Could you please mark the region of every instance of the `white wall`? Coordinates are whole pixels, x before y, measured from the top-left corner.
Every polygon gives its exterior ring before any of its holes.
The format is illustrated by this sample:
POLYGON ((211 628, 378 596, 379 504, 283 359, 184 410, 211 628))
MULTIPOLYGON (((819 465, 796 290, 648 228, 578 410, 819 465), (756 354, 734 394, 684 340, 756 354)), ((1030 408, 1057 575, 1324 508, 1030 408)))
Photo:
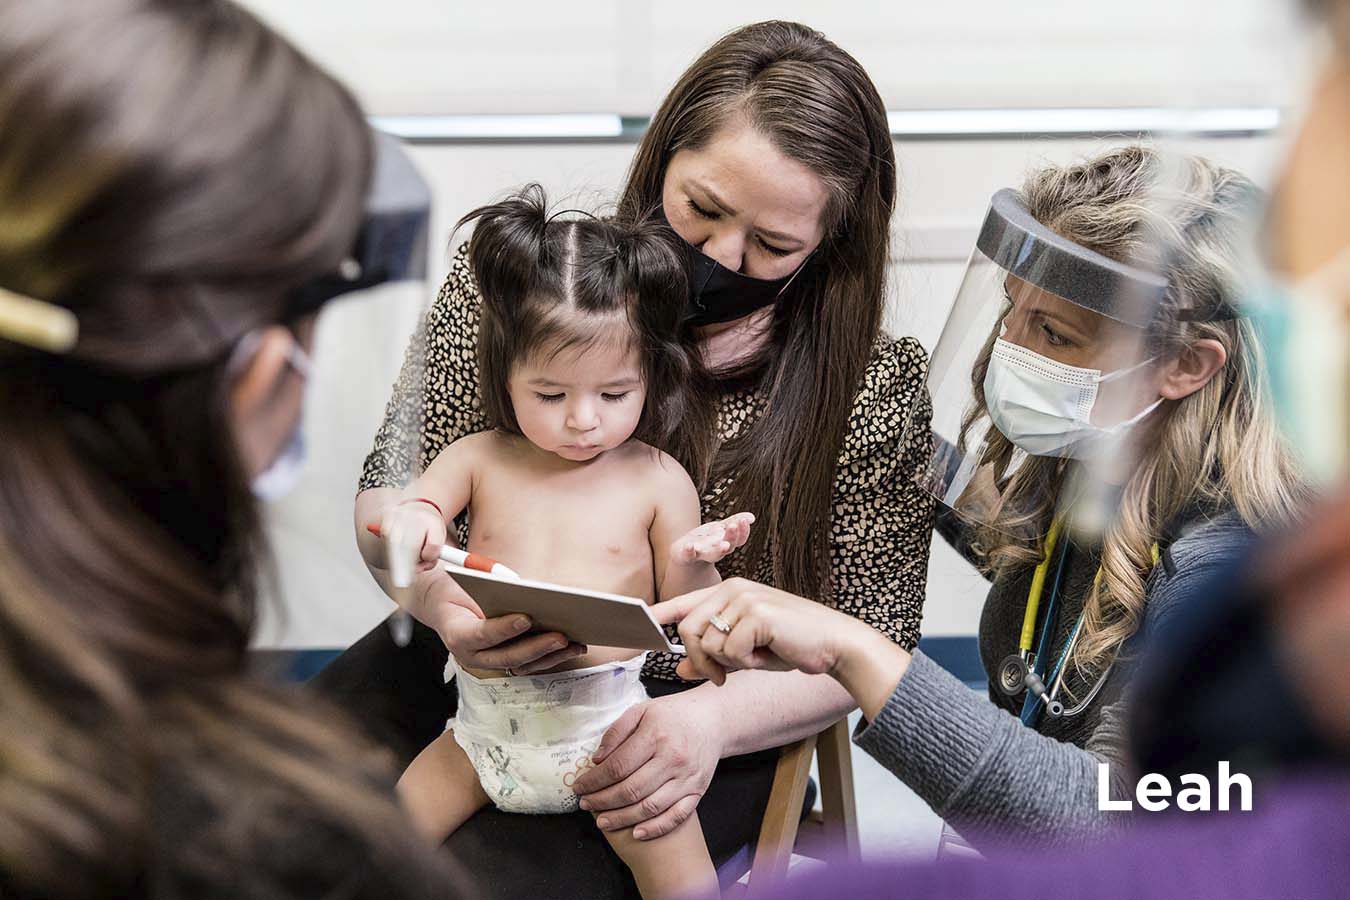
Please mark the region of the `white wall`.
MULTIPOLYGON (((891 108, 957 106, 1145 105, 1170 102, 1280 104, 1292 91, 1287 44, 1260 41, 1261 31, 1282 28, 1266 3, 1141 0, 1133 4, 1078 2, 857 3, 849 4, 762 3, 730 4, 621 2, 459 4, 396 0, 375 4, 310 0, 254 0, 254 5, 355 84, 372 110, 379 113, 578 112, 650 113, 662 90, 708 40, 735 24, 773 15, 804 18, 822 27, 865 61, 891 108)), ((279 562, 279 596, 258 639, 263 646, 345 646, 391 609, 359 563, 350 526, 353 489, 410 331, 435 284, 422 290, 404 285, 341 302, 322 317, 306 427, 313 459, 299 492, 269 510, 269 529, 279 562)), ((991 193, 1045 162, 1065 161, 1100 145, 1094 141, 951 141, 897 143, 901 190, 887 328, 916 336, 931 349, 954 294, 973 235, 991 193)), ((632 152, 631 144, 479 144, 412 148, 435 193, 433 282, 443 274, 450 224, 467 210, 525 181, 540 180, 557 198, 573 194, 583 206, 603 203, 618 188, 632 152)), ((973 634, 984 589, 982 581, 935 540, 924 634, 973 634)), ((1280 145, 1270 138, 1235 138, 1168 145, 1200 152, 1266 180, 1280 145)))
POLYGON ((1209 105, 1266 104, 1279 94, 1288 73, 1285 45, 1271 38, 1286 29, 1291 0, 951 0, 738 0, 572 0, 568 2, 421 0, 245 0, 357 88, 370 109, 380 114, 594 112, 648 115, 680 72, 715 38, 745 23, 774 18, 801 21, 822 31, 861 60, 891 108, 1070 106, 1141 106, 1190 102, 1209 105))

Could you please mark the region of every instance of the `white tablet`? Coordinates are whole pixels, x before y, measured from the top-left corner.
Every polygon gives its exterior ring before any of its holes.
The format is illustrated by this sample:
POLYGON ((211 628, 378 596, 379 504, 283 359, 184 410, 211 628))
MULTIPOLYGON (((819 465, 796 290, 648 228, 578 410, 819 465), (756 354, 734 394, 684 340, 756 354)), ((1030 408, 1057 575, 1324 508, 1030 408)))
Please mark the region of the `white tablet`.
POLYGON ((533 631, 557 631, 582 644, 685 654, 684 646, 670 642, 642 599, 525 579, 516 579, 463 568, 447 563, 445 567, 452 577, 477 603, 487 618, 520 613, 531 617, 533 631))

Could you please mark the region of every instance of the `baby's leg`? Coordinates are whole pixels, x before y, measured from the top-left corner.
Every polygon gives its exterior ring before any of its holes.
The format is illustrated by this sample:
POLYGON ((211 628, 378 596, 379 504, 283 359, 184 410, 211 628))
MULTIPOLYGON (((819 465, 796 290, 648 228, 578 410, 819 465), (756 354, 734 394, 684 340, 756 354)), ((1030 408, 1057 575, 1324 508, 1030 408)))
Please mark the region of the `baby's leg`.
POLYGON ((438 844, 443 841, 474 814, 491 802, 482 787, 477 773, 467 755, 455 740, 452 732, 447 730, 417 756, 398 781, 397 791, 417 830, 438 844))
POLYGON ((720 894, 716 871, 711 860, 698 819, 696 813, 671 832, 661 837, 645 841, 638 840, 632 836, 632 828, 603 834, 631 871, 644 900, 664 900, 668 898, 718 898, 720 894))

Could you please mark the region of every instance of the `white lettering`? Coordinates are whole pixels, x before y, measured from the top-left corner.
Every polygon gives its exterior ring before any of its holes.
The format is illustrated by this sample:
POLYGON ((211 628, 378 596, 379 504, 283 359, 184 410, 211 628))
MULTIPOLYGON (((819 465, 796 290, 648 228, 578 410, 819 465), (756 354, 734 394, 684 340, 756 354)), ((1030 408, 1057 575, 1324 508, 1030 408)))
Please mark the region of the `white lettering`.
POLYGON ((1136 786, 1136 796, 1141 807, 1146 810, 1156 812, 1164 810, 1170 805, 1166 798, 1171 797, 1171 785, 1165 777, 1154 772, 1143 777, 1136 786))
POLYGON ((1177 791, 1176 802, 1179 810, 1187 812, 1196 811, 1210 811, 1210 803, 1211 786, 1209 780, 1202 775, 1196 774, 1186 774, 1181 776, 1180 780, 1183 785, 1192 785, 1177 791))
MULTIPOLYGON (((1230 810, 1230 794, 1236 787, 1238 794, 1238 808, 1243 811, 1252 811, 1252 782, 1246 774, 1232 772, 1229 761, 1220 761, 1218 765, 1218 811, 1230 810)), ((1184 812, 1208 811, 1212 808, 1213 786, 1206 776, 1198 774, 1184 774, 1178 779, 1182 788, 1175 793, 1176 808, 1184 812)), ((1153 812, 1166 810, 1173 795, 1172 783, 1164 776, 1157 773, 1150 773, 1142 776, 1136 786, 1135 798, 1141 809, 1153 812)), ((1110 812, 1127 812, 1134 809, 1134 803, 1128 798, 1119 800, 1111 798, 1111 781, 1108 763, 1098 763, 1097 794, 1098 810, 1110 812)))
POLYGON ((1110 789, 1109 766, 1105 763, 1098 763, 1098 809, 1102 811, 1129 811, 1133 808, 1130 800, 1113 800, 1110 796, 1110 789))
POLYGON ((1223 811, 1229 811, 1229 791, 1233 786, 1238 786, 1240 800, 1239 809, 1243 811, 1252 811, 1252 784, 1249 777, 1242 773, 1230 773, 1230 763, 1225 760, 1219 762, 1219 795, 1218 810, 1223 811))

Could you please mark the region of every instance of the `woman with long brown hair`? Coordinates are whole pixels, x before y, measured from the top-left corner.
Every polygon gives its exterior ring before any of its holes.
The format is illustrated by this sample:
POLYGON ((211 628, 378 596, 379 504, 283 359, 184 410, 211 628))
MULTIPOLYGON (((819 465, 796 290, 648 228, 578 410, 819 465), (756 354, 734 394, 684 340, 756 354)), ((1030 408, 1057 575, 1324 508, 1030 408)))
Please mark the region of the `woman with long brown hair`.
POLYGON ((313 315, 355 246, 372 169, 372 136, 352 96, 285 41, 228 0, 97 0, 76 5, 0 1, 0 828, 0 894, 9 897, 446 897, 457 892, 443 865, 422 849, 394 802, 391 760, 342 725, 341 714, 248 673, 247 648, 256 617, 259 517, 253 494, 281 488, 299 418, 313 315))
MULTIPOLYGON (((684 244, 693 272, 689 322, 712 376, 694 438, 670 450, 700 484, 705 522, 748 510, 757 520, 750 543, 725 570, 804 592, 869 623, 907 648, 917 643, 934 505, 911 476, 927 455, 927 439, 900 440, 906 420, 928 418, 922 387, 925 357, 917 341, 881 335, 890 227, 896 192, 895 160, 884 105, 858 61, 815 31, 791 22, 765 22, 740 29, 714 44, 682 75, 656 113, 637 151, 619 209, 628 218, 660 208, 684 244)), ((640 839, 669 832, 698 808, 713 858, 721 861, 754 838, 772 779, 776 747, 814 732, 848 712, 853 701, 829 678, 753 673, 733 679, 730 689, 686 688, 674 676, 675 658, 657 654, 648 662, 646 684, 653 699, 626 713, 609 732, 595 758, 598 766, 576 781, 582 805, 605 830, 630 829, 640 839)), ((421 576, 402 603, 422 623, 408 648, 397 649, 384 628, 374 630, 317 678, 411 756, 438 734, 454 707, 453 687, 440 682, 448 650, 465 666, 527 673, 553 667, 584 650, 557 633, 518 637, 505 620, 480 620, 444 571, 421 576)), ((364 473, 355 511, 359 542, 408 480, 448 443, 485 428, 473 349, 481 302, 475 276, 461 254, 412 344, 364 473)), ((524 818, 485 810, 461 828, 449 842, 458 857, 475 859, 503 896, 579 893, 598 898, 623 892, 627 877, 586 818, 524 818), (570 855, 566 872, 541 860, 541 847, 570 855)))

